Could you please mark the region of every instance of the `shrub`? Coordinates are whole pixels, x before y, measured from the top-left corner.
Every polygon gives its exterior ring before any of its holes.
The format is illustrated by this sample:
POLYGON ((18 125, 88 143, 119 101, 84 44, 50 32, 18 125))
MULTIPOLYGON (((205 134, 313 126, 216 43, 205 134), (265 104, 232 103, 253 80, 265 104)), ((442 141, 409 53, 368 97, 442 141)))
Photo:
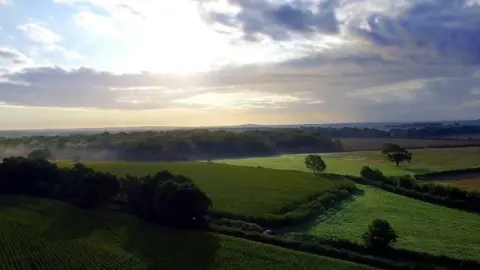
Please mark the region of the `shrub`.
POLYGON ((363 235, 363 239, 367 247, 380 251, 380 250, 388 248, 393 242, 396 242, 397 236, 396 234, 388 222, 388 221, 380 219, 375 219, 369 227, 367 231, 363 235))
POLYGON ((242 231, 251 232, 263 233, 264 229, 260 226, 254 223, 244 222, 246 221, 236 220, 226 219, 222 218, 222 219, 213 220, 212 219, 211 224, 217 226, 221 226, 230 228, 234 228, 242 230, 242 231))

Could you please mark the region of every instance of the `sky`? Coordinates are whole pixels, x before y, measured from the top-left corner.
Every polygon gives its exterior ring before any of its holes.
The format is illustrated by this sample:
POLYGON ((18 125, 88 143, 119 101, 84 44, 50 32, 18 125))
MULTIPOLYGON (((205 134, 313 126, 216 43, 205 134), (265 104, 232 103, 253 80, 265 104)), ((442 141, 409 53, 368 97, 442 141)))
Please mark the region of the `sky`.
POLYGON ((34 0, 0 0, 0 129, 24 129, 148 126, 202 126, 209 125, 330 123, 347 122, 418 121, 478 119, 480 115, 480 0, 34 0))

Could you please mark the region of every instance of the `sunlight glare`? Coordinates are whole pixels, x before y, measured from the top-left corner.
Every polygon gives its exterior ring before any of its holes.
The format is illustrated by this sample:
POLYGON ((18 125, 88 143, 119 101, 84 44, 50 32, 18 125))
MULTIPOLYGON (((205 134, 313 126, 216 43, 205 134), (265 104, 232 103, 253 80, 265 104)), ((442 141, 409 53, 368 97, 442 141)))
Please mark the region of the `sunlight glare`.
POLYGON ((180 0, 172 1, 155 1, 142 12, 147 15, 132 31, 131 40, 134 44, 135 52, 131 57, 133 62, 141 66, 146 70, 168 73, 173 73, 179 75, 205 71, 209 70, 216 57, 225 50, 228 44, 226 40, 218 34, 212 31, 201 19, 195 4, 189 1, 184 1, 180 0))

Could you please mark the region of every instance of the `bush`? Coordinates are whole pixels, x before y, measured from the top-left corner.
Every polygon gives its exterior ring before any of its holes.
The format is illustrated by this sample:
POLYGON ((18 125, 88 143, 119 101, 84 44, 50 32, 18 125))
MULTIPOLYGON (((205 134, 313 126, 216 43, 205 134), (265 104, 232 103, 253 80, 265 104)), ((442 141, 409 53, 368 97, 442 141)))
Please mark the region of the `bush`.
POLYGON ((214 225, 215 226, 219 226, 238 229, 244 231, 248 232, 252 232, 263 233, 264 229, 260 226, 254 223, 251 223, 239 220, 224 219, 222 218, 223 219, 212 220, 210 224, 214 225))
POLYGON ((385 249, 389 247, 392 243, 396 242, 397 236, 396 234, 388 222, 388 221, 380 219, 375 219, 370 226, 369 224, 368 230, 364 233, 362 237, 364 241, 366 246, 375 250, 380 251, 385 249))
POLYGON ((409 176, 401 176, 403 177, 398 177, 398 178, 397 182, 400 187, 407 189, 412 189, 416 184, 415 180, 413 179, 409 176))

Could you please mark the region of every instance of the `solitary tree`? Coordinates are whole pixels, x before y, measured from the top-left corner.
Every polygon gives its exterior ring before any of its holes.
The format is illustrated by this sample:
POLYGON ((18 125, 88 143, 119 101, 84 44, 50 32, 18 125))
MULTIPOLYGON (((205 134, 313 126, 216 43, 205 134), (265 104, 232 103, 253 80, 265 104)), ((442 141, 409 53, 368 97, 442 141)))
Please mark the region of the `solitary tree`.
POLYGON ((392 162, 396 164, 397 168, 398 167, 400 163, 406 162, 410 163, 411 161, 412 156, 411 153, 407 153, 397 152, 395 153, 391 153, 387 154, 387 159, 392 162))
POLYGON ((310 170, 314 173, 320 173, 325 171, 327 166, 321 157, 322 156, 316 155, 309 155, 305 158, 305 162, 306 168, 310 170))
POLYGON ((412 159, 412 153, 411 153, 404 148, 403 148, 398 145, 389 143, 384 145, 382 150, 382 154, 385 154, 387 159, 392 162, 396 164, 397 168, 398 167, 400 163, 406 162, 410 163, 412 159))
POLYGON ((392 243, 396 242, 397 236, 393 229, 387 221, 382 219, 375 219, 369 227, 367 231, 363 235, 363 239, 367 247, 377 250, 387 249, 392 243))
POLYGON ((33 159, 42 159, 46 160, 51 158, 52 157, 52 153, 49 148, 45 148, 43 149, 36 149, 29 153, 28 158, 33 159))

